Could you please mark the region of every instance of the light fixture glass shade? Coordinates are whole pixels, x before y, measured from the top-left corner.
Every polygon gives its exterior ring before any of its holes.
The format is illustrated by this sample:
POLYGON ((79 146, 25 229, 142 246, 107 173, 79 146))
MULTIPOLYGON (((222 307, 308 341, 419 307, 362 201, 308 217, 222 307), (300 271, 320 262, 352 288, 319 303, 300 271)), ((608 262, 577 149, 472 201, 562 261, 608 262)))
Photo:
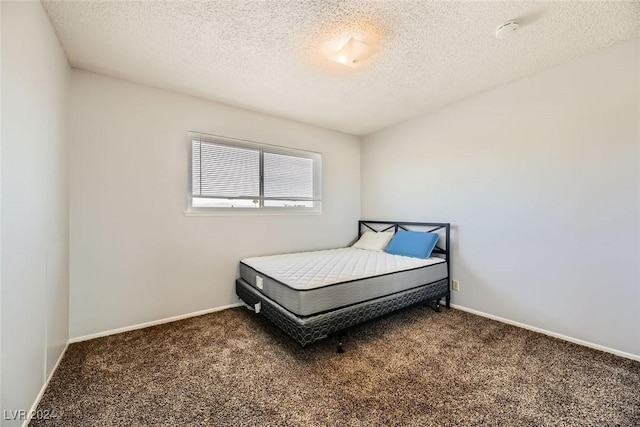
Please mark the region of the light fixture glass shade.
POLYGON ((352 36, 343 47, 332 55, 327 58, 331 60, 350 67, 356 67, 373 55, 373 49, 368 44, 360 40, 354 39, 352 36))

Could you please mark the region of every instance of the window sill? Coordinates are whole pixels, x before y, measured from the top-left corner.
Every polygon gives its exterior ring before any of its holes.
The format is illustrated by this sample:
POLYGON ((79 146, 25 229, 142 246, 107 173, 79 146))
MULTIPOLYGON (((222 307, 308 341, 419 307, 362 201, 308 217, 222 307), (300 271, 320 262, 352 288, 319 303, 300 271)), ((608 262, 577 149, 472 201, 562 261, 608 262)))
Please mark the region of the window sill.
POLYGON ((207 216, 313 216, 322 215, 324 211, 298 211, 292 210, 284 211, 257 209, 240 209, 234 208, 229 211, 192 211, 188 210, 184 212, 184 215, 188 217, 207 216))

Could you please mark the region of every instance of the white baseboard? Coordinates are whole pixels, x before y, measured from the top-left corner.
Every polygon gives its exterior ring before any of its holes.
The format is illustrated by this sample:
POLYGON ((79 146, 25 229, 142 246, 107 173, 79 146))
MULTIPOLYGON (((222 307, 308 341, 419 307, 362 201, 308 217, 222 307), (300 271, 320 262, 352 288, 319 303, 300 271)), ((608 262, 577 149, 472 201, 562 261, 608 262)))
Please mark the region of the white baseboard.
POLYGON ((243 303, 235 303, 228 305, 204 310, 180 315, 153 321, 115 329, 87 335, 71 338, 68 343, 74 343, 125 332, 162 324, 207 314, 232 308, 243 306, 243 303))
POLYGON ((37 408, 48 386, 50 381, 58 367, 64 356, 69 346, 69 342, 67 342, 64 348, 46 380, 37 396, 24 421, 21 427, 28 427, 29 424, 32 418, 36 413, 37 408))
POLYGON ((479 311, 455 304, 451 304, 451 307, 456 309, 474 314, 483 317, 489 318, 503 323, 508 324, 539 333, 570 342, 587 347, 606 352, 629 359, 640 361, 640 355, 637 355, 617 350, 575 338, 560 334, 532 326, 504 318, 479 311))

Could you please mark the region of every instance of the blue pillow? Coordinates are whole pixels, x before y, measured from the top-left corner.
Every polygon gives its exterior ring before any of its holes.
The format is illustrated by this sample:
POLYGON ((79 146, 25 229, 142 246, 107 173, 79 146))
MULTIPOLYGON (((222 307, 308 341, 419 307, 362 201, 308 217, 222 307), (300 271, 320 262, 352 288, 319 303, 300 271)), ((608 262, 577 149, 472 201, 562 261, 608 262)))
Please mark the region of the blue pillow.
POLYGON ((395 235, 387 247, 385 251, 390 254, 400 255, 418 258, 429 258, 432 252, 435 247, 439 237, 438 233, 408 231, 399 230, 395 235))

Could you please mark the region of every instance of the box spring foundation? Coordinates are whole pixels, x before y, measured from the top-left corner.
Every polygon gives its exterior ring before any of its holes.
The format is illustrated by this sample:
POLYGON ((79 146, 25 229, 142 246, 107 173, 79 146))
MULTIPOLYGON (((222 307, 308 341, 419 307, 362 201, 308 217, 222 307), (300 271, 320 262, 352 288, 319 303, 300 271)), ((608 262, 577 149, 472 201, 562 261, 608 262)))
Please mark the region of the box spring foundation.
POLYGON ((350 327, 406 307, 423 302, 436 301, 449 296, 448 278, 393 294, 314 315, 305 317, 298 316, 287 310, 255 289, 242 279, 236 279, 236 293, 249 307, 258 312, 275 324, 295 340, 303 347, 322 339, 331 334, 341 331, 350 327))

